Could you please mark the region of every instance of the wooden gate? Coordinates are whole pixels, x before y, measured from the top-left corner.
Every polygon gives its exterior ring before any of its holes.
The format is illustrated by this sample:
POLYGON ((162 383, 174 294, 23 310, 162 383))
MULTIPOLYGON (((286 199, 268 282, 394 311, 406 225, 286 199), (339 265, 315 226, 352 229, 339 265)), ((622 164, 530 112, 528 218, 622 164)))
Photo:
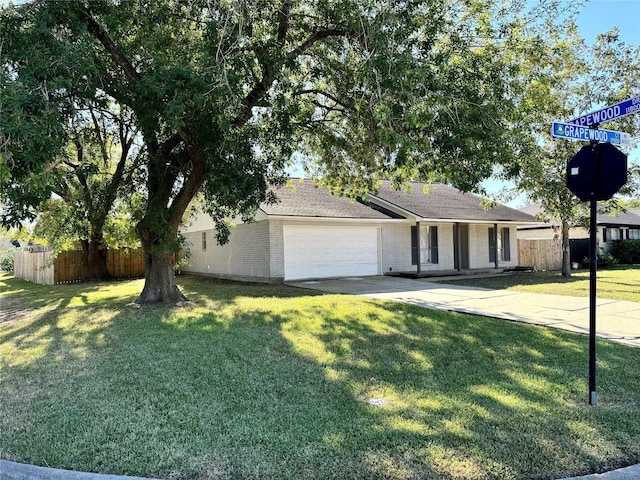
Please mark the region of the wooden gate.
POLYGON ((531 266, 538 270, 558 270, 562 268, 562 245, 560 239, 518 239, 518 263, 522 266, 531 266))

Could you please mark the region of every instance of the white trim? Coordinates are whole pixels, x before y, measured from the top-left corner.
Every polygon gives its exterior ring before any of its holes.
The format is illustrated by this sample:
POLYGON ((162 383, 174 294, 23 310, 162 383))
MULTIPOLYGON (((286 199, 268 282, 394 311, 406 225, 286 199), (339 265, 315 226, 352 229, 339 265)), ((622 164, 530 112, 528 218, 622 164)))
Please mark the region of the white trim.
POLYGON ((418 221, 422 222, 435 223, 457 223, 478 224, 483 225, 481 224, 492 225, 496 223, 500 225, 514 225, 533 224, 531 223, 514 221, 492 220, 479 220, 457 219, 437 219, 431 218, 419 217, 418 221))
POLYGON ((409 220, 413 223, 421 218, 419 216, 412 212, 380 198, 376 196, 371 194, 367 194, 369 201, 376 203, 386 209, 392 212, 400 215, 406 217, 406 220, 409 220))
POLYGON ((407 223, 406 219, 383 219, 385 218, 375 219, 349 218, 341 217, 312 217, 298 216, 276 215, 270 215, 267 217, 271 220, 277 220, 299 222, 338 222, 353 223, 376 224, 401 223, 407 223))

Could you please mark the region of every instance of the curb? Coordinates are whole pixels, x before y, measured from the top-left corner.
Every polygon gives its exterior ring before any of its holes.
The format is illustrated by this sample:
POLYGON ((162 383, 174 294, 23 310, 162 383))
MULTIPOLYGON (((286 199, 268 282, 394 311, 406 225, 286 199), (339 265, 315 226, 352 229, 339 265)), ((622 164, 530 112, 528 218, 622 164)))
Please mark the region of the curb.
POLYGON ((640 464, 599 474, 593 474, 577 477, 570 477, 558 480, 635 480, 640 479, 640 464))
MULTIPOLYGON (((85 479, 94 480, 160 480, 158 479, 151 479, 143 477, 93 473, 82 472, 49 468, 17 463, 4 460, 0 460, 0 480, 81 480, 85 479)), ((577 477, 569 477, 557 480, 635 480, 640 479, 640 464, 599 474, 593 474, 577 477)))
POLYGON ((141 477, 91 473, 57 469, 17 463, 4 460, 0 460, 0 480, 103 480, 151 480, 141 477))

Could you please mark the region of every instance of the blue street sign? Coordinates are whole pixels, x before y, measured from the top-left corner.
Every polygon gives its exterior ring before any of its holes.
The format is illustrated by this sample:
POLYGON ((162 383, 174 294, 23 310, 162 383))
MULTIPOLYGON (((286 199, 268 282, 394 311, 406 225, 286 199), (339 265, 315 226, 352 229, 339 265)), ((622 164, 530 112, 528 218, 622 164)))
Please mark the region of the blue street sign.
POLYGON ((583 126, 588 126, 598 124, 616 119, 634 113, 640 112, 640 96, 636 96, 615 104, 571 120, 566 123, 577 124, 583 126))
POLYGON ((553 122, 551 134, 553 138, 564 138, 572 140, 591 141, 596 141, 602 143, 609 143, 622 146, 629 146, 631 142, 631 136, 627 133, 615 131, 599 129, 592 129, 585 126, 581 126, 569 123, 553 122))

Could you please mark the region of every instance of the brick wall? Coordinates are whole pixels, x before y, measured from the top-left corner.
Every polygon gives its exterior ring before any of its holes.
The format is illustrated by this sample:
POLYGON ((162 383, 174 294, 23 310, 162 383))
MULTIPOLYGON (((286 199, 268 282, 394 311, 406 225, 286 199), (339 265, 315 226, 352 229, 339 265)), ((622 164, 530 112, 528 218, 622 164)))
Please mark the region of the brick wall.
MULTIPOLYGON (((393 225, 385 225, 382 229, 382 241, 383 257, 382 268, 383 273, 388 273, 391 271, 412 272, 416 270, 416 265, 412 265, 411 244, 411 224, 395 224, 393 225)), ((422 225, 434 225, 438 227, 438 264, 421 264, 421 270, 424 271, 450 270, 454 268, 453 224, 436 224, 422 223, 422 225)))
POLYGON ((269 226, 269 239, 270 243, 269 247, 270 255, 269 260, 270 264, 269 266, 272 279, 284 280, 284 251, 283 228, 283 222, 280 220, 272 220, 268 222, 269 226))
MULTIPOLYGON (((470 269, 485 268, 495 268, 495 263, 489 260, 489 248, 488 229, 494 226, 491 224, 470 224, 469 229, 470 269)), ((510 256, 511 260, 507 262, 499 259, 499 268, 503 268, 514 267, 518 265, 517 241, 517 234, 515 226, 507 226, 498 224, 498 229, 508 227, 510 231, 509 235, 510 241, 510 256)))
POLYGON ((195 231, 184 233, 187 243, 186 249, 189 253, 188 263, 181 267, 181 271, 224 278, 253 281, 269 281, 270 277, 269 255, 270 239, 268 222, 262 221, 254 223, 240 224, 232 228, 228 243, 222 246, 217 244, 214 230, 195 231), (202 247, 202 233, 206 233, 206 251, 202 247))

